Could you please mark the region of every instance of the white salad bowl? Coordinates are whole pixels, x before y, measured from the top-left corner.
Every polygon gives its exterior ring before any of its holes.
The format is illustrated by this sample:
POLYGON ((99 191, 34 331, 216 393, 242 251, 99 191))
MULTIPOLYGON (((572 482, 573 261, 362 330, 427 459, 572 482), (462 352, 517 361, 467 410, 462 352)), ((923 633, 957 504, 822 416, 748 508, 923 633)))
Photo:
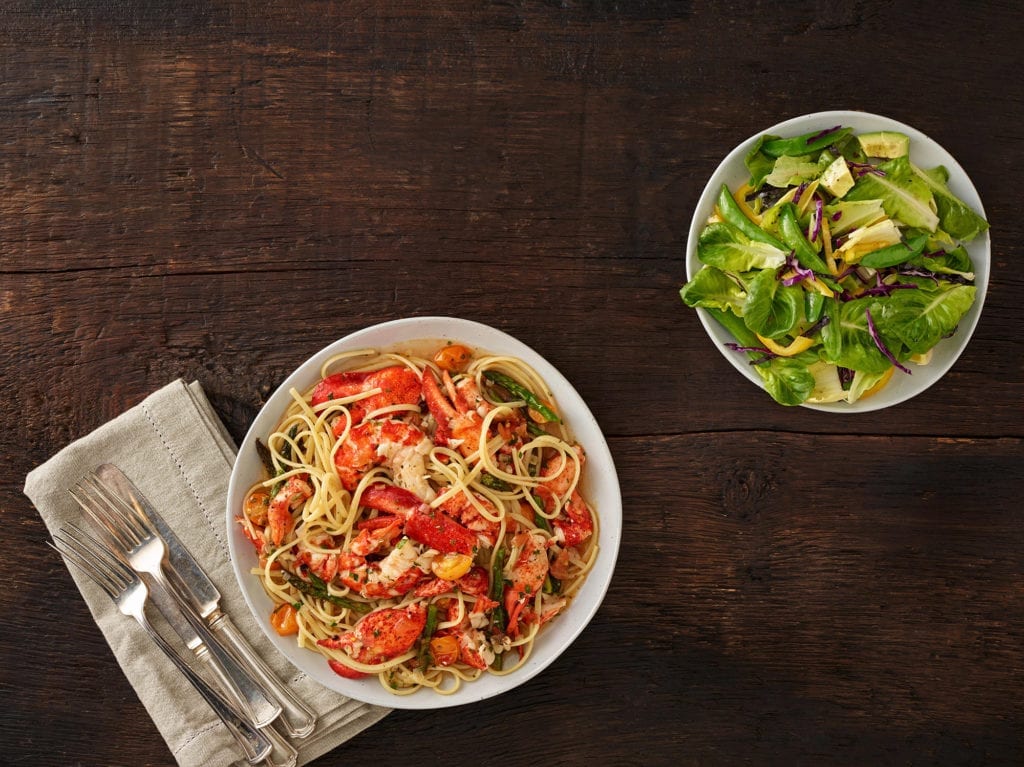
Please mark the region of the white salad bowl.
MULTIPOLYGON (((733 190, 750 179, 744 160, 757 140, 765 134, 787 137, 799 135, 840 125, 853 128, 855 133, 879 131, 898 131, 910 137, 910 158, 918 167, 931 168, 942 164, 949 172, 948 185, 951 191, 979 215, 985 217, 981 200, 968 175, 952 156, 932 139, 914 128, 889 118, 860 111, 838 110, 809 114, 787 120, 757 132, 730 152, 715 170, 698 201, 688 235, 686 262, 687 279, 692 279, 702 265, 697 256, 698 239, 714 209, 723 183, 733 190)), ((888 384, 876 394, 853 403, 841 402, 822 404, 804 403, 802 407, 837 413, 862 413, 893 406, 916 396, 937 382, 952 366, 964 350, 976 327, 985 299, 990 270, 990 236, 987 230, 965 245, 974 266, 976 293, 975 301, 960 323, 954 335, 935 346, 929 365, 913 365, 911 375, 896 372, 888 384)), ((699 319, 718 350, 744 376, 764 390, 763 381, 752 368, 746 355, 729 350, 724 344, 735 341, 731 334, 703 309, 697 308, 699 319)))
POLYGON ((457 318, 421 317, 387 322, 363 329, 331 344, 300 365, 269 398, 256 417, 241 446, 230 477, 226 513, 228 545, 234 571, 244 597, 257 622, 273 645, 297 668, 326 687, 357 700, 386 707, 412 709, 435 709, 480 701, 515 688, 538 674, 564 652, 593 618, 609 586, 617 556, 622 528, 621 496, 615 468, 607 443, 593 415, 570 383, 548 362, 522 342, 489 326, 457 318), (323 655, 297 646, 294 637, 280 637, 268 623, 273 604, 252 569, 258 566, 256 553, 237 521, 247 489, 266 476, 255 446, 257 438, 265 441, 291 400, 289 389, 304 391, 319 381, 321 367, 328 358, 344 351, 368 348, 389 350, 415 340, 459 341, 482 351, 516 356, 531 365, 549 385, 564 419, 576 440, 582 445, 588 458, 580 488, 599 516, 599 554, 592 572, 565 611, 542 629, 525 666, 505 676, 486 674, 476 681, 464 683, 454 694, 442 695, 426 689, 400 697, 385 690, 376 676, 351 681, 332 672, 323 655))

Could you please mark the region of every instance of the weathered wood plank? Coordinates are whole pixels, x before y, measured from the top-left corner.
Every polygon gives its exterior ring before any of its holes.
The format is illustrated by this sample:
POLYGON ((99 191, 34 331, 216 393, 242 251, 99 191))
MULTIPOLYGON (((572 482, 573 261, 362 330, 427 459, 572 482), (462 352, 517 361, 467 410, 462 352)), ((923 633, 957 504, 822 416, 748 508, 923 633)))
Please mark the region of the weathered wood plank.
POLYGON ((263 400, 297 364, 324 345, 367 324, 404 316, 451 314, 499 326, 541 352, 577 386, 609 437, 625 496, 625 534, 615 581, 594 623, 550 669, 514 693, 467 709, 397 713, 315 764, 382 761, 416 743, 416 760, 428 764, 470 763, 498 749, 507 764, 1018 763, 1024 750, 1021 485, 1024 475, 1022 306, 1024 243, 1016 170, 1024 153, 1024 84, 1019 75, 1019 8, 1005 0, 970 9, 950 0, 915 2, 539 4, 257 3, 246 0, 13 1, 0 8, 0 438, 8 471, 0 480, 0 555, 8 565, 8 587, 1 591, 0 740, 12 764, 172 764, 172 757, 124 680, 20 489, 26 471, 176 377, 200 380, 235 439, 241 438, 263 400), (972 176, 993 227, 992 284, 976 337, 951 372, 928 392, 890 411, 845 417, 775 406, 721 357, 679 298, 689 220, 704 183, 730 148, 767 125, 808 111, 860 108, 911 123, 944 145, 972 176))

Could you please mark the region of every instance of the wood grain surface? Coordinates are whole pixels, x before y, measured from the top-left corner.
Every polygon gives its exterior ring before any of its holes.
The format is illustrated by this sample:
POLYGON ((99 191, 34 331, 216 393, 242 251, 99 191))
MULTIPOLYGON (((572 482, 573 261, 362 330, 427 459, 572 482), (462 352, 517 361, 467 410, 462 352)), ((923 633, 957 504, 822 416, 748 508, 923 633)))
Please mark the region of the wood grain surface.
POLYGON ((1024 414, 1022 406, 1024 87, 1018 2, 819 2, 445 3, 212 0, 13 0, 0 7, 0 429, 6 471, 0 479, 0 552, 8 576, 0 597, 0 763, 20 765, 171 765, 174 759, 125 680, 22 491, 26 472, 176 377, 200 381, 232 435, 239 440, 265 398, 301 361, 331 341, 378 321, 418 315, 454 315, 491 324, 535 347, 576 385, 607 434, 624 492, 624 537, 613 585, 593 623, 550 669, 513 692, 477 705, 429 713, 397 712, 314 764, 514 765, 1019 764, 1024 760, 1024 414), (949 374, 921 396, 889 410, 849 417, 777 406, 729 366, 679 299, 687 234, 697 197, 720 160, 741 140, 785 118, 825 109, 862 109, 912 124, 950 151, 974 180, 992 226, 992 282, 975 338, 949 374))

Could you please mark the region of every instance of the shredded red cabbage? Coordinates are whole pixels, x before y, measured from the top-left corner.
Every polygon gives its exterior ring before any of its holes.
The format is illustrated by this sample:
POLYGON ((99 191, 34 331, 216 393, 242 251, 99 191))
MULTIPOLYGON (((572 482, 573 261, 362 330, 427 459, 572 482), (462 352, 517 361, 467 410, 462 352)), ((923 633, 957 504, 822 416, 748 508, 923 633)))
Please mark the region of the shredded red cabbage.
POLYGON ((824 137, 841 129, 842 125, 837 125, 830 128, 824 130, 813 136, 808 139, 806 143, 809 144, 815 142, 824 137))
POLYGON ((825 326, 829 324, 830 320, 830 316, 823 316, 800 335, 806 337, 811 337, 814 335, 825 326))
POLYGON ((762 364, 771 360, 779 355, 764 347, 755 346, 751 347, 742 346, 739 344, 727 341, 724 345, 733 351, 764 355, 758 358, 751 359, 749 364, 754 365, 762 364))
POLYGON ((836 211, 831 217, 831 221, 836 222, 840 220, 842 216, 842 211, 836 211))
POLYGON ((896 273, 906 276, 913 276, 931 279, 938 286, 940 279, 953 283, 967 285, 973 284, 973 281, 959 274, 951 274, 935 272, 918 267, 905 267, 896 269, 896 273))
POLYGON ((823 203, 820 197, 815 196, 815 210, 812 216, 811 224, 808 236, 810 243, 816 241, 821 231, 821 227, 823 214, 823 203))
POLYGON ((875 277, 875 286, 861 292, 857 297, 874 296, 889 296, 894 290, 905 289, 918 289, 917 285, 913 283, 898 283, 886 284, 883 280, 881 272, 876 272, 875 277))
POLYGON ((805 183, 801 183, 796 190, 792 201, 794 205, 799 204, 800 199, 803 193, 806 189, 808 185, 805 183))
POLYGON ((858 298, 870 296, 889 296, 893 291, 901 289, 918 289, 918 285, 910 283, 903 283, 887 284, 881 283, 875 287, 866 289, 856 296, 858 298))
POLYGON ((886 172, 871 164, 852 162, 847 162, 852 171, 860 177, 869 173, 885 177, 886 172))
POLYGON ((892 364, 906 374, 911 375, 911 371, 900 363, 891 352, 884 344, 878 334, 869 309, 865 309, 867 324, 869 334, 877 347, 892 364))
POLYGON ((795 258, 795 254, 791 251, 787 257, 784 268, 790 268, 794 270, 795 274, 788 278, 782 280, 783 284, 788 287, 796 284, 806 279, 815 280, 815 276, 812 270, 803 268, 795 258))

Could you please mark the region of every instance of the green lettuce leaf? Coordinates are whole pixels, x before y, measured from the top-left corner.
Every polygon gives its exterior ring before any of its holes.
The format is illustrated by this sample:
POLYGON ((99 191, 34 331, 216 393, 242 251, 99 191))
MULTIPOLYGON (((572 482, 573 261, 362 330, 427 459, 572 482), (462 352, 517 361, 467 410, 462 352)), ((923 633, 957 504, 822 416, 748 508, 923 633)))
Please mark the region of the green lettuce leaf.
POLYGON ((707 226, 701 234, 697 245, 697 256, 704 263, 726 271, 744 272, 756 269, 776 269, 785 263, 786 253, 771 245, 763 242, 752 240, 737 228, 727 222, 717 222, 707 226))
POLYGON ((941 340, 955 331, 963 316, 971 308, 976 292, 975 286, 954 285, 935 290, 898 290, 881 304, 878 313, 872 308, 872 316, 880 335, 885 339, 892 337, 896 338, 913 353, 924 354, 941 340))
POLYGON ((873 199, 853 201, 844 200, 824 207, 824 213, 828 221, 830 231, 833 237, 837 237, 855 229, 875 222, 886 216, 881 200, 873 199), (834 217, 838 214, 839 218, 834 217))
POLYGON ((845 196, 845 200, 859 200, 880 199, 887 214, 907 227, 918 227, 934 233, 940 223, 936 204, 929 184, 912 170, 909 159, 905 156, 888 161, 877 167, 886 174, 882 176, 871 173, 864 174, 845 196))
POLYGON ((754 368, 764 382, 766 391, 780 404, 790 406, 799 405, 808 399, 815 387, 816 381, 808 366, 817 361, 817 356, 809 351, 794 357, 777 357, 766 363, 755 365, 754 368))
POLYGON ((884 376, 886 371, 879 373, 866 373, 862 371, 855 371, 855 372, 846 397, 847 401, 851 403, 855 402, 869 389, 877 383, 884 376))
POLYGON ((703 266, 680 291, 681 298, 688 307, 696 307, 713 308, 731 311, 737 315, 741 314, 746 297, 746 293, 734 279, 715 267, 703 266))
MULTIPOLYGON (((955 274, 970 280, 974 279, 974 267, 969 255, 962 245, 949 250, 943 250, 942 255, 934 256, 921 255, 911 260, 909 265, 921 267, 940 274, 955 274)), ((934 245, 930 242, 928 246, 928 252, 936 252, 930 250, 934 245)))
POLYGON ((773 170, 774 160, 763 153, 761 149, 766 140, 771 140, 779 137, 765 135, 758 138, 754 145, 745 157, 745 164, 750 174, 750 186, 755 190, 761 187, 766 176, 773 170))
MULTIPOLYGON (((826 359, 840 366, 869 373, 884 373, 891 364, 878 348, 868 332, 866 310, 870 309, 877 328, 880 332, 877 302, 874 298, 864 298, 842 303, 830 300, 826 310, 831 321, 821 329, 821 336, 826 359)), ((887 348, 899 357, 896 349, 886 343, 887 348)), ((917 292, 908 290, 899 292, 917 292)))
POLYGON ((947 185, 948 171, 942 166, 926 171, 910 163, 913 173, 929 187, 935 199, 939 221, 941 228, 957 239, 963 241, 969 241, 989 228, 987 221, 973 211, 970 207, 951 192, 947 185))
POLYGON ((779 188, 785 188, 803 183, 814 179, 820 176, 823 169, 809 156, 802 157, 782 156, 775 160, 771 172, 765 177, 764 181, 771 186, 779 188))
POLYGON ((749 329, 762 336, 774 339, 786 334, 794 328, 803 315, 803 290, 797 287, 785 287, 776 277, 775 270, 764 270, 754 274, 746 283, 747 294, 742 313, 746 324, 749 329))

